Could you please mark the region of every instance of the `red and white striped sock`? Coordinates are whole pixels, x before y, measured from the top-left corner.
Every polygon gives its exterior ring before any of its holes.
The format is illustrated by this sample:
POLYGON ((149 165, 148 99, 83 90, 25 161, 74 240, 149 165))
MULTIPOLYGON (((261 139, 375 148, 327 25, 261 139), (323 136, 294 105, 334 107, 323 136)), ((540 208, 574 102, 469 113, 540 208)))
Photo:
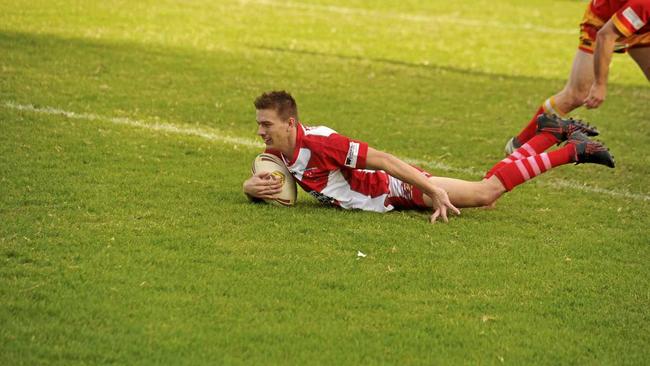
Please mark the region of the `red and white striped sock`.
POLYGON ((545 172, 554 167, 568 163, 575 162, 576 156, 576 149, 574 144, 567 144, 566 146, 548 153, 543 153, 518 160, 502 166, 497 170, 494 173, 501 182, 508 192, 515 187, 545 172))
POLYGON ((490 177, 499 169, 504 165, 509 164, 517 160, 519 160, 542 153, 550 147, 558 142, 558 141, 553 134, 545 132, 543 132, 538 134, 523 145, 510 155, 493 166, 486 174, 484 178, 486 179, 490 177))

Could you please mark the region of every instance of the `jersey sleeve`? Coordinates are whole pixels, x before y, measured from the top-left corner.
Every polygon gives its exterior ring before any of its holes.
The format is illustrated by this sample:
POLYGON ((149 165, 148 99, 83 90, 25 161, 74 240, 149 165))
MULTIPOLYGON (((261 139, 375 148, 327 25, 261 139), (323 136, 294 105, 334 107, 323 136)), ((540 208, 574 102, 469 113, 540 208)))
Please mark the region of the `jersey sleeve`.
POLYGON ((640 29, 647 24, 650 19, 650 0, 630 0, 617 11, 612 18, 615 26, 619 32, 620 32, 626 37, 628 37, 635 33, 640 29))
POLYGON ((325 139, 322 151, 324 152, 323 157, 326 164, 336 168, 344 167, 362 169, 366 167, 366 161, 368 149, 368 144, 362 141, 354 140, 342 135, 335 133, 333 133, 325 139))

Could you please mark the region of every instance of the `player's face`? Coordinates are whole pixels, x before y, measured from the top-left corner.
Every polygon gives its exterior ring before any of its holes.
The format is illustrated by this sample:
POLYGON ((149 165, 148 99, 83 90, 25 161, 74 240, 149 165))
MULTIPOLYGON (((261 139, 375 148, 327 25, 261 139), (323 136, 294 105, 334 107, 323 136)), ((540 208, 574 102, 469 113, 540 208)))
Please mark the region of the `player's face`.
POLYGON ((266 147, 281 150, 285 150, 289 141, 290 134, 289 133, 291 127, 289 121, 286 121, 279 117, 276 111, 272 109, 264 109, 260 110, 257 110, 256 115, 258 126, 257 134, 264 140, 266 147))

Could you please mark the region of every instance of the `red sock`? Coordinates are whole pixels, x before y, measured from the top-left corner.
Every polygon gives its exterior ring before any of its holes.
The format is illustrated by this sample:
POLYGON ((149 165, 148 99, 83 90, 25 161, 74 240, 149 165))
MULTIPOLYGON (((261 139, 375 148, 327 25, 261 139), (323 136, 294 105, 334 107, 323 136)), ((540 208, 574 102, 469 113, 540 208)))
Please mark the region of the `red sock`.
POLYGON ((512 163, 514 161, 519 160, 542 153, 547 149, 558 142, 558 140, 551 133, 543 132, 536 135, 510 155, 492 167, 486 174, 484 178, 486 179, 490 177, 499 169, 504 165, 512 163))
POLYGON ((565 164, 570 163, 575 161, 576 151, 574 144, 567 144, 566 146, 548 153, 544 153, 517 160, 512 163, 504 165, 494 172, 494 173, 501 182, 508 192, 515 187, 541 174, 554 167, 565 164))
POLYGON ((540 114, 544 113, 544 107, 542 104, 537 111, 526 127, 516 136, 517 141, 521 144, 525 143, 535 136, 536 131, 537 127, 537 118, 540 114))

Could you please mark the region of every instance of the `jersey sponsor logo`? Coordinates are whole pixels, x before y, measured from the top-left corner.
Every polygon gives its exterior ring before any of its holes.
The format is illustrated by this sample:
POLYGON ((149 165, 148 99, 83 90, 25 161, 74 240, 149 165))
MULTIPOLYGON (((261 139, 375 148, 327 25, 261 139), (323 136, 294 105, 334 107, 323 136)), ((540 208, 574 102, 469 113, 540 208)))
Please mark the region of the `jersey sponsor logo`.
POLYGON ((638 30, 645 25, 645 24, 631 7, 627 7, 622 13, 622 14, 629 23, 633 26, 635 30, 638 30))
POLYGON ((349 148, 345 162, 345 166, 347 166, 351 168, 355 168, 357 163, 357 159, 360 146, 360 144, 355 142, 350 142, 349 144, 349 148))

